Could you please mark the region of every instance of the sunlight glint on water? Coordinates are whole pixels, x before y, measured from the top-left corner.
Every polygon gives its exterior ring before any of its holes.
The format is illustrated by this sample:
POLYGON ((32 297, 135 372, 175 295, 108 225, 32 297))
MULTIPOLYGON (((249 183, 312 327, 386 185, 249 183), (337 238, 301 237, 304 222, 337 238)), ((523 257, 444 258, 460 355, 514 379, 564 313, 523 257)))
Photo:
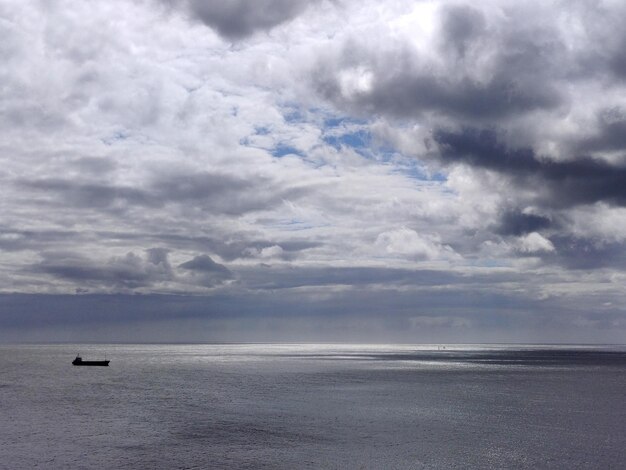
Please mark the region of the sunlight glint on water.
POLYGON ((505 468, 618 468, 626 459, 626 408, 624 404, 626 385, 626 353, 623 347, 557 347, 447 346, 444 351, 437 345, 224 345, 29 345, 0 347, 0 440, 3 444, 2 468, 207 468, 505 468), (71 362, 77 352, 85 359, 111 359, 109 368, 71 367, 71 362))

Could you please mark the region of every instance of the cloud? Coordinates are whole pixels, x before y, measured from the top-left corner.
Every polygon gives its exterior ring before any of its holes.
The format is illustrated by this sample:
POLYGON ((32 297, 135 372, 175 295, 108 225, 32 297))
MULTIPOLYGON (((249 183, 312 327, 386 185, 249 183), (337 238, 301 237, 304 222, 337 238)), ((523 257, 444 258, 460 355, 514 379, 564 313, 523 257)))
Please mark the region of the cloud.
POLYGON ((114 209, 136 204, 148 206, 158 204, 148 193, 140 189, 112 184, 94 183, 84 183, 59 179, 48 179, 46 180, 24 181, 20 182, 21 187, 44 192, 48 196, 56 194, 60 196, 62 203, 81 207, 105 209, 114 209))
POLYGON ((530 213, 524 213, 520 211, 507 211, 502 215, 499 223, 496 229, 497 232, 503 235, 512 235, 519 236, 551 227, 552 223, 550 218, 530 213))
POLYGON ((271 179, 258 177, 247 179, 222 173, 210 173, 204 172, 188 173, 173 172, 169 174, 158 174, 139 187, 124 186, 113 183, 101 182, 88 183, 72 180, 55 179, 23 180, 18 184, 23 188, 45 192, 47 199, 56 196, 60 204, 88 208, 118 211, 135 206, 150 208, 161 208, 167 204, 192 204, 203 211, 235 215, 251 211, 260 210, 275 204, 279 204, 285 199, 299 198, 307 192, 305 188, 278 187, 271 179))
POLYGON ((185 5, 191 15, 208 26, 214 29, 222 36, 230 40, 240 40, 260 31, 267 31, 283 23, 290 21, 302 13, 315 1, 303 0, 256 0, 252 2, 244 0, 190 0, 179 2, 167 0, 167 3, 176 6, 180 3, 185 5))
POLYGON ((465 128, 460 131, 452 131, 441 129, 435 130, 432 137, 442 159, 449 164, 463 163, 473 167, 491 170, 513 177, 512 182, 521 186, 529 184, 536 186, 537 195, 543 199, 543 203, 549 206, 571 206, 579 204, 592 204, 600 201, 623 206, 626 202, 626 167, 614 165, 604 161, 585 156, 563 161, 537 155, 533 148, 510 148, 499 139, 498 132, 488 129, 465 128), (548 191, 542 198, 541 193, 544 189, 548 191))
POLYGON ((597 112, 595 126, 593 126, 591 135, 584 136, 583 138, 574 140, 572 146, 574 151, 603 153, 602 152, 622 151, 626 146, 626 113, 623 108, 617 106, 609 108, 602 109, 597 112))
POLYGON ((442 7, 441 18, 441 33, 443 46, 452 50, 458 57, 463 58, 468 53, 473 44, 480 36, 484 35, 487 24, 484 14, 479 10, 471 6, 459 4, 457 5, 446 5, 442 7))
MULTIPOLYGON (((623 116, 620 83, 611 79, 620 56, 617 46, 623 34, 611 36, 595 26, 601 17, 610 28, 617 27, 613 19, 623 9, 615 4, 607 4, 593 13, 582 3, 567 11, 536 2, 523 5, 505 1, 476 5, 467 3, 439 4, 430 9, 419 5, 392 30, 379 25, 377 31, 385 40, 358 40, 348 35, 338 53, 324 55, 312 73, 312 85, 320 95, 338 108, 364 117, 376 115, 399 137, 386 140, 401 151, 407 151, 434 166, 464 164, 476 170, 475 178, 482 178, 481 170, 497 171, 507 178, 509 201, 522 207, 535 204, 551 218, 550 212, 601 201, 620 206, 624 204, 623 116), (420 15, 430 19, 429 23, 417 21, 420 15)), ((505 220, 499 232, 510 230, 505 220)), ((496 190, 501 188, 484 188, 483 193, 496 190)))
POLYGON ((375 245, 386 253, 392 255, 414 257, 418 259, 433 259, 454 257, 456 254, 450 246, 442 245, 437 236, 429 235, 422 236, 413 230, 404 227, 395 230, 384 232, 378 235, 376 239, 375 245))
POLYGON ((123 256, 114 256, 103 262, 96 261, 75 253, 43 253, 44 259, 40 262, 30 267, 31 272, 41 273, 56 277, 63 280, 70 281, 78 285, 98 287, 102 285, 116 289, 132 289, 151 285, 158 282, 171 281, 174 275, 167 256, 168 251, 160 248, 152 248, 145 251, 145 258, 130 252, 123 256))
POLYGON ((231 279, 234 277, 231 271, 226 268, 225 266, 215 262, 207 255, 198 255, 192 259, 179 265, 180 268, 191 272, 193 278, 203 286, 214 286, 231 279))
POLYGON ((439 23, 439 40, 429 41, 434 51, 412 45, 409 35, 396 45, 390 38, 386 44, 350 39, 338 55, 329 57, 317 67, 313 84, 321 95, 338 105, 365 115, 374 113, 403 118, 424 118, 433 115, 475 122, 509 118, 522 113, 556 109, 565 102, 556 81, 565 71, 558 68, 560 58, 566 50, 562 40, 553 29, 534 23, 517 21, 519 16, 527 14, 506 6, 500 15, 490 15, 488 20, 478 8, 460 5, 442 5, 434 19, 439 23), (361 86, 345 87, 346 79, 361 86))
POLYGON ((590 238, 564 234, 560 234, 551 238, 555 248, 555 252, 553 256, 547 258, 548 261, 555 262, 560 264, 570 269, 585 270, 589 270, 613 267, 622 270, 626 262, 626 257, 625 253, 626 243, 609 240, 601 238, 590 238))
POLYGON ((555 251, 555 248, 551 241, 543 236, 536 232, 531 232, 524 236, 519 238, 518 248, 521 252, 526 253, 549 252, 555 251))
MULTIPOLYGON (((582 315, 593 330, 595 317, 623 318, 626 228, 626 115, 623 19, 626 9, 620 2, 517 2, 512 0, 403 2, 353 1, 130 1, 98 2, 25 0, 1 5, 0 133, 0 290, 20 313, 44 303, 56 306, 50 320, 67 326, 86 312, 103 325, 111 314, 124 333, 124 314, 149 328, 191 333, 237 331, 257 340, 255 328, 297 336, 298 327, 337 339, 344 335, 428 340, 427 332, 459 331, 457 340, 466 336, 535 341, 533 334, 572 332, 572 338, 585 336, 569 321, 582 315), (136 295, 136 308, 112 315, 105 302, 126 301, 136 295), (189 322, 185 331, 175 329, 179 316, 189 322), (64 318, 63 307, 72 304, 76 310, 64 318), (150 322, 153 312, 168 328, 150 322), (423 325, 412 330, 410 317, 423 325)), ((28 326, 3 305, 6 324, 28 326)), ((44 308, 29 318, 33 326, 46 323, 44 308)))
POLYGON ((207 255, 199 255, 191 260, 181 264, 179 267, 189 270, 195 271, 217 273, 222 274, 220 275, 230 276, 230 273, 226 267, 215 262, 207 255))

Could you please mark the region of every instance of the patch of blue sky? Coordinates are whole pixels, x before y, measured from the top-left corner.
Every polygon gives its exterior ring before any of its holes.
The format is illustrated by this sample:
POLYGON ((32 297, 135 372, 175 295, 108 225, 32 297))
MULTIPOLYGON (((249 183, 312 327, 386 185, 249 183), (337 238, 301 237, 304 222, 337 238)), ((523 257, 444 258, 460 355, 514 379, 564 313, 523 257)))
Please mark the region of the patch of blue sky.
POLYGON ((365 126, 369 123, 366 120, 347 117, 342 117, 332 116, 324 119, 323 124, 324 128, 327 129, 341 127, 365 126))
POLYGON ((294 147, 284 143, 280 143, 274 147, 270 152, 273 157, 279 158, 283 157, 287 155, 296 155, 300 157, 304 157, 304 153, 294 147))
POLYGON ((363 128, 355 131, 344 133, 328 133, 323 136, 323 141, 327 144, 332 146, 337 149, 344 147, 350 148, 368 157, 371 155, 372 137, 371 133, 363 128))
MULTIPOLYGON (((297 148, 291 145, 287 142, 283 141, 278 143, 272 148, 267 149, 273 157, 279 158, 283 157, 287 155, 296 155, 300 157, 304 157, 303 152, 297 148)), ((271 128, 264 126, 256 126, 254 135, 259 136, 266 136, 271 134, 272 132, 271 128)), ((250 138, 246 137, 240 140, 240 145, 250 146, 251 142, 250 138)))
MULTIPOLYGON (((403 174, 410 178, 421 181, 444 182, 448 179, 445 174, 439 172, 431 173, 422 162, 412 157, 407 157, 398 152, 395 148, 379 140, 371 133, 370 128, 371 121, 345 116, 338 116, 318 108, 304 109, 295 104, 288 103, 283 106, 283 115, 286 122, 294 124, 309 121, 317 122, 317 126, 321 126, 323 142, 337 149, 350 149, 366 159, 394 167, 393 172, 403 174)), ((292 146, 287 142, 281 142, 269 151, 273 156, 279 158, 289 155, 296 155, 308 161, 304 152, 292 146)), ((265 135, 272 132, 268 128, 258 127, 255 132, 259 135, 265 135)), ((316 166, 325 166, 322 162, 309 161, 316 166)))
POLYGON ((372 134, 370 130, 370 121, 363 119, 342 116, 330 115, 326 115, 322 123, 323 141, 336 149, 351 149, 368 160, 385 161, 384 152, 381 153, 381 144, 372 134))
POLYGON ((407 157, 398 152, 395 148, 377 140, 367 128, 367 122, 344 119, 338 119, 332 122, 337 123, 336 127, 328 129, 323 138, 326 143, 338 149, 343 148, 350 148, 365 158, 393 167, 392 172, 402 174, 410 178, 422 181, 444 182, 448 179, 445 174, 439 172, 431 173, 425 165, 414 157, 407 157), (342 129, 349 132, 341 133, 342 129))
POLYGON ((327 109, 316 107, 304 108, 293 102, 286 102, 281 106, 283 118, 285 122, 290 124, 295 123, 304 123, 302 122, 314 123, 322 128, 323 130, 340 127, 365 126, 368 122, 367 120, 354 118, 345 116, 337 116, 333 114, 327 109))

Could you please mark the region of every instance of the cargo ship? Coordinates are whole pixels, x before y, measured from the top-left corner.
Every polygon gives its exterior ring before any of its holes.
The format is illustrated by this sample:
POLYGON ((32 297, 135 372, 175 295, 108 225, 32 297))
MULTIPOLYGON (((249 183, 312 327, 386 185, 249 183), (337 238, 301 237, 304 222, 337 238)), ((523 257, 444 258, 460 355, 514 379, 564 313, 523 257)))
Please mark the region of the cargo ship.
POLYGON ((108 366, 110 361, 109 360, 97 361, 85 361, 79 356, 81 355, 77 355, 75 359, 71 363, 75 366, 108 366))

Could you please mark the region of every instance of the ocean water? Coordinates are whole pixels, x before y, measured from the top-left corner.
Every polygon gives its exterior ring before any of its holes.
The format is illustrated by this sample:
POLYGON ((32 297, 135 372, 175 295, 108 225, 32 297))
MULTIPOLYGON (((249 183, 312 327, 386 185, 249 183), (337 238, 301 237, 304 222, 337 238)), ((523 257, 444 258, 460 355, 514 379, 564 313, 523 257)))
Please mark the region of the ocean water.
POLYGON ((8 345, 0 346, 0 469, 149 468, 392 469, 545 468, 626 468, 626 351, 625 347, 525 346, 447 346, 445 351, 434 346, 386 345, 8 345), (78 351, 85 360, 109 358, 111 367, 72 367, 71 362, 78 351))

